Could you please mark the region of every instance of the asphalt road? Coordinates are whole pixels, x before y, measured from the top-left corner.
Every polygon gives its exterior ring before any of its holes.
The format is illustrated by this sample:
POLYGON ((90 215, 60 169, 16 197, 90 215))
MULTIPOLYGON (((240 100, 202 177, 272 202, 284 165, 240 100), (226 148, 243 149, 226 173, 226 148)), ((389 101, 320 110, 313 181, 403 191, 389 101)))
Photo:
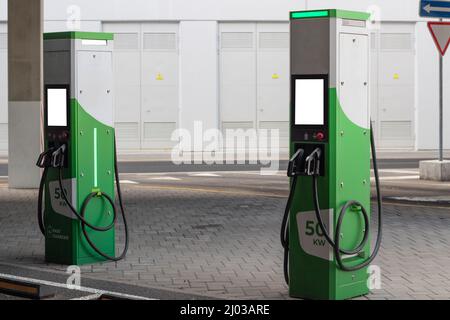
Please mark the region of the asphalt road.
MULTIPOLYGON (((119 165, 119 169, 121 173, 156 173, 179 172, 207 172, 215 171, 213 172, 222 171, 256 171, 265 166, 260 165, 248 164, 243 165, 239 164, 211 165, 176 165, 171 162, 121 162, 119 165)), ((418 168, 419 166, 420 159, 382 159, 378 161, 380 169, 409 169, 418 168)), ((0 164, 0 176, 8 176, 8 164, 0 164)), ((287 170, 287 161, 281 161, 279 166, 281 171, 287 170)))

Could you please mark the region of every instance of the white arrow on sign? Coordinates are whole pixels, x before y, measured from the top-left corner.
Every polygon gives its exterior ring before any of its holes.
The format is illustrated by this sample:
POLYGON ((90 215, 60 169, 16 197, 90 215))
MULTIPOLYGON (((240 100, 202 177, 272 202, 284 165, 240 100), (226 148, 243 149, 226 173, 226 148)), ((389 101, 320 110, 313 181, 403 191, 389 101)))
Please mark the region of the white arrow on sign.
POLYGON ((432 35, 434 41, 438 49, 442 56, 444 56, 450 44, 450 22, 428 22, 428 27, 432 35))
POLYGON ((430 4, 429 4, 425 6, 424 9, 427 13, 436 12, 450 12, 450 8, 448 7, 435 7, 430 4))

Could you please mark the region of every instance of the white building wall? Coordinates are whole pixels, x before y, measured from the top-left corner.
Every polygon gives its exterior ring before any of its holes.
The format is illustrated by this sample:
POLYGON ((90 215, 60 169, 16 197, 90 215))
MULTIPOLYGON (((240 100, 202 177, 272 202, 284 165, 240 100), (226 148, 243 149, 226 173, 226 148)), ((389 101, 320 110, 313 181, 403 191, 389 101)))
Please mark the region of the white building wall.
POLYGON ((214 129, 218 129, 218 58, 217 21, 182 21, 180 24, 180 112, 180 128, 186 129, 193 133, 195 122, 202 122, 203 130, 214 129))
POLYGON ((7 19, 7 0, 0 0, 0 21, 6 21, 7 19))
MULTIPOLYGON (((288 0, 198 0, 83 0, 46 0, 45 17, 49 20, 59 20, 67 14, 67 8, 75 4, 81 8, 81 19, 85 21, 94 20, 251 20, 255 21, 276 20, 287 20, 289 11, 294 10, 325 8, 336 8, 365 11, 378 7, 383 21, 405 21, 418 20, 419 1, 415 0, 321 0, 300 0, 296 1, 288 0)), ((7 0, 1 0, 4 4, 7 0)))
POLYGON ((415 21, 421 19, 418 17, 419 7, 419 0, 342 0, 336 0, 332 1, 328 0, 306 0, 307 6, 308 9, 329 8, 336 8, 348 10, 365 11, 375 12, 377 16, 377 20, 388 21, 415 21))
POLYGON ((81 9, 82 20, 173 20, 249 20, 287 20, 289 10, 294 9, 296 10, 304 8, 304 1, 280 0, 191 0, 113 0, 80 0, 76 1, 70 0, 46 0, 45 18, 49 20, 60 20, 62 16, 66 15, 67 8, 74 4, 78 5, 81 9))
MULTIPOLYGON (((217 125, 217 69, 207 69, 203 77, 199 77, 199 86, 188 80, 200 65, 217 66, 217 55, 211 53, 217 45, 217 38, 212 33, 217 21, 288 21, 288 11, 295 10, 335 7, 352 10, 374 11, 378 20, 386 21, 426 21, 418 17, 419 5, 418 0, 334 0, 301 0, 297 1, 285 0, 167 0, 45 0, 45 31, 55 31, 67 28, 67 20, 72 21, 79 14, 82 30, 100 31, 102 21, 159 21, 164 20, 181 21, 182 34, 180 40, 182 47, 180 51, 181 72, 180 76, 181 84, 180 91, 181 125, 185 126, 197 117, 194 111, 186 112, 191 106, 202 113, 201 118, 209 125, 217 125), (203 100, 199 103, 193 103, 199 96, 203 100), (199 47, 195 47, 191 41, 195 42, 199 47), (207 102, 210 108, 205 110, 207 102), (214 103, 214 109, 209 103, 214 103), (199 28, 201 24, 205 29, 199 28), (193 35, 197 30, 199 34, 193 35), (206 92, 205 88, 211 89, 206 92)), ((437 53, 425 24, 421 22, 416 26, 416 47, 417 51, 416 66, 416 149, 433 149, 437 147, 438 83, 438 74, 437 53)), ((0 0, 0 23, 7 20, 7 0, 0 0)), ((450 96, 447 93, 445 109, 446 123, 450 123, 450 96)), ((448 58, 445 58, 446 86, 450 79, 448 58)), ((450 126, 446 125, 446 136, 450 136, 450 126)), ((446 148, 450 148, 450 138, 445 143, 446 148)))
POLYGON ((0 22, 0 150, 7 150, 8 144, 8 78, 7 71, 8 67, 7 63, 7 24, 0 22))
MULTIPOLYGON (((64 30, 70 30, 74 29, 68 26, 68 22, 63 20, 46 20, 44 23, 44 28, 45 32, 56 32, 64 30)), ((102 25, 101 21, 81 21, 80 26, 82 31, 90 31, 94 32, 101 31, 102 27, 102 25)), ((69 21, 69 25, 73 24, 69 21)))

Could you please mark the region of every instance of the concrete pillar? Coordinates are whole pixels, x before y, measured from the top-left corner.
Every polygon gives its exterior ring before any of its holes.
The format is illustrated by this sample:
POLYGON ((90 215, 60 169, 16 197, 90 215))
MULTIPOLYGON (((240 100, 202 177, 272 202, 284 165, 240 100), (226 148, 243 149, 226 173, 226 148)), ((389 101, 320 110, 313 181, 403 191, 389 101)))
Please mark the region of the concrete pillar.
POLYGON ((8 0, 8 71, 9 93, 8 117, 9 123, 9 188, 37 188, 39 183, 40 171, 35 165, 36 160, 41 150, 41 122, 43 74, 43 0, 8 0))

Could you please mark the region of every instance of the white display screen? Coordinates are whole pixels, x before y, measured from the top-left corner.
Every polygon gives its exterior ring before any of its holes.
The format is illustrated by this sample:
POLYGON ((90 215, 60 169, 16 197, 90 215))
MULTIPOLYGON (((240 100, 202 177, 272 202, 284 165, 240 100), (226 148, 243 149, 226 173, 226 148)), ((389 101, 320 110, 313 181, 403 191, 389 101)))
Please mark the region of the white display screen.
POLYGON ((325 79, 295 79, 295 125, 325 125, 324 112, 324 104, 325 100, 324 93, 325 79))
POLYGON ((67 88, 54 88, 52 89, 47 89, 47 125, 50 126, 64 127, 67 126, 67 88))

